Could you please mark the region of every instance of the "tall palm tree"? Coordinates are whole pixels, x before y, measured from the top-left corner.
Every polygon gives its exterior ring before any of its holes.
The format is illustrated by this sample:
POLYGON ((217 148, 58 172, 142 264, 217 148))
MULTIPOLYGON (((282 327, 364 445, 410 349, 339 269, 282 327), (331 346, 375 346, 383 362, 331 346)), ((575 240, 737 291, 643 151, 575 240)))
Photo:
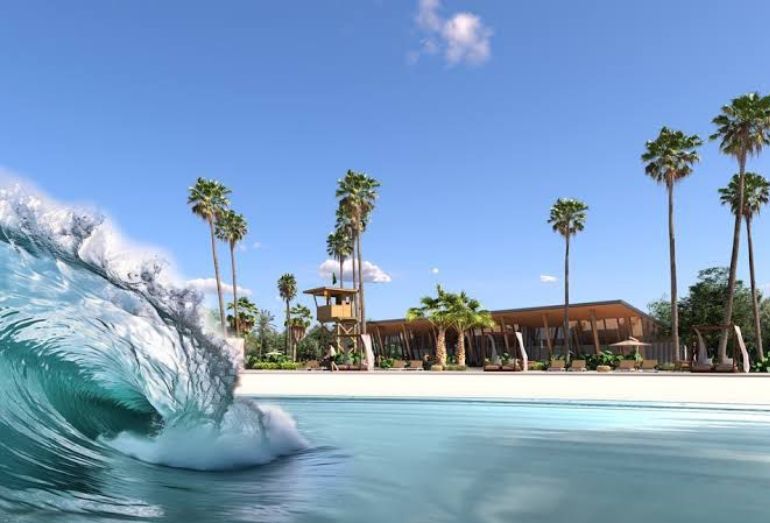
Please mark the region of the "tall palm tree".
MULTIPOLYGON (((758 155, 766 145, 770 144, 770 97, 764 97, 756 93, 750 93, 732 100, 730 104, 722 107, 721 113, 711 121, 717 126, 717 131, 710 136, 710 140, 719 140, 720 151, 736 159, 739 167, 738 194, 738 209, 744 208, 744 184, 746 164, 748 157, 758 155)), ((724 325, 731 323, 736 282, 742 213, 738 212, 735 216, 731 259, 728 280, 728 293, 723 320, 724 325)), ((721 364, 727 360, 727 350, 728 330, 721 332, 718 350, 718 357, 721 364)))
POLYGON ((289 333, 291 321, 291 314, 290 310, 291 302, 296 296, 297 292, 297 285, 296 280, 293 274, 287 273, 280 277, 277 284, 280 297, 285 301, 285 316, 286 314, 285 324, 286 330, 285 345, 287 356, 291 351, 292 361, 296 359, 289 333))
MULTIPOLYGON (((759 298, 756 286, 752 228, 753 217, 759 213, 762 207, 766 205, 770 199, 770 182, 760 175, 752 172, 744 173, 743 215, 745 219, 747 236, 753 312, 756 339, 757 355, 760 360, 764 359, 759 306, 759 298)), ((721 203, 730 206, 733 213, 737 213, 740 205, 739 187, 740 181, 739 174, 732 177, 728 186, 719 189, 721 203)))
POLYGON ((223 211, 216 224, 216 236, 221 240, 227 242, 230 251, 232 278, 232 287, 233 297, 235 326, 235 332, 236 336, 240 336, 240 316, 238 313, 239 300, 237 294, 236 262, 235 251, 237 244, 244 239, 248 232, 248 225, 243 215, 228 209, 223 211))
POLYGON ((378 180, 363 173, 348 170, 345 177, 339 181, 336 195, 339 200, 339 207, 338 220, 342 217, 342 224, 347 224, 350 228, 355 245, 357 260, 357 269, 359 309, 362 334, 366 333, 365 299, 362 275, 362 264, 361 239, 362 234, 366 229, 378 195, 376 190, 381 186, 378 180))
POLYGON ((563 236, 565 240, 564 290, 565 296, 563 328, 564 351, 566 362, 570 361, 569 342, 569 272, 570 238, 584 229, 588 208, 586 204, 580 200, 567 198, 559 198, 551 208, 548 223, 552 225, 553 230, 563 236))
POLYGON ((215 226, 216 222, 229 205, 228 197, 231 191, 221 183, 215 180, 210 180, 199 177, 196 182, 188 191, 188 203, 191 207, 192 212, 208 223, 210 231, 211 247, 218 297, 221 329, 224 335, 226 331, 225 311, 217 253, 216 249, 215 226))
POLYGON ((663 127, 656 139, 646 142, 646 149, 641 158, 645 163, 645 173, 657 182, 665 185, 668 193, 668 222, 670 266, 671 302, 671 316, 672 334, 676 357, 678 360, 680 349, 678 307, 676 254, 674 226, 674 184, 692 173, 693 165, 699 161, 699 157, 696 148, 702 145, 702 140, 696 135, 687 135, 680 131, 663 127))
POLYGON ((352 255, 353 247, 352 240, 346 228, 342 227, 338 227, 335 231, 329 234, 327 238, 327 254, 331 256, 339 261, 339 273, 338 275, 341 288, 344 288, 344 263, 346 259, 352 255))
POLYGON ((481 327, 491 328, 495 323, 490 312, 482 309, 479 301, 469 297, 464 291, 458 294, 452 293, 445 293, 443 298, 447 308, 451 324, 457 332, 458 337, 456 358, 459 366, 466 366, 465 338, 465 333, 470 329, 481 327))
POLYGON ((256 325, 260 346, 259 357, 261 358, 267 346, 268 335, 276 330, 274 323, 275 317, 268 309, 261 309, 256 314, 256 325))
POLYGON ((436 331, 436 363, 442 366, 446 365, 447 356, 446 345, 446 332, 452 325, 452 320, 446 305, 446 301, 445 292, 440 285, 437 285, 437 297, 432 297, 428 296, 421 298, 419 307, 408 308, 406 315, 406 321, 412 322, 413 321, 424 320, 430 323, 436 331))

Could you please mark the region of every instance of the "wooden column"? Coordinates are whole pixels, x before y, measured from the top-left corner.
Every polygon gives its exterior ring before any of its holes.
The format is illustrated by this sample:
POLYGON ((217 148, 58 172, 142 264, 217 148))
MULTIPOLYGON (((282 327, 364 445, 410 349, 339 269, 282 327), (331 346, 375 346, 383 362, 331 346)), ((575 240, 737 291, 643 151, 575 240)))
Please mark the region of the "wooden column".
POLYGON ((411 356, 412 355, 410 342, 408 332, 404 324, 402 324, 402 329, 403 335, 406 341, 406 352, 404 355, 404 359, 412 359, 411 356))
POLYGON ((553 346, 550 333, 550 329, 548 323, 547 315, 544 314, 542 317, 543 318, 544 328, 547 346, 549 353, 549 358, 553 356, 553 346))
POLYGON ((599 338, 596 319, 595 314, 592 309, 590 312, 590 319, 593 338, 595 353, 600 355, 601 351, 601 347, 599 342, 599 338))

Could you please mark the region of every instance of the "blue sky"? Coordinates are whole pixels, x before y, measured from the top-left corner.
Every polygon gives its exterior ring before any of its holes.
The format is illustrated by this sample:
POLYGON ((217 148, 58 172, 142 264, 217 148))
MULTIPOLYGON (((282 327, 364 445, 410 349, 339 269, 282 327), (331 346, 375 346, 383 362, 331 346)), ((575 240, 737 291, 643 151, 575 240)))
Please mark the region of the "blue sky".
MULTIPOLYGON (((638 155, 663 124, 706 136, 721 105, 748 90, 770 91, 770 41, 766 34, 770 3, 759 1, 516 2, 443 0, 439 2, 395 1, 69 1, 9 0, 0 5, 0 165, 27 178, 58 200, 91 204, 111 215, 128 236, 167 250, 186 279, 212 277, 206 228, 186 208, 186 190, 197 176, 217 178, 233 189, 233 206, 247 216, 252 231, 239 257, 240 281, 259 305, 279 311, 274 283, 280 274, 294 271, 302 288, 322 284, 318 266, 325 260, 325 237, 334 222, 336 180, 349 168, 366 171, 382 181, 381 197, 364 242, 364 256, 392 278, 390 282, 368 286, 368 313, 373 318, 398 316, 437 283, 471 292, 490 309, 560 303, 563 242, 546 224, 549 207, 558 196, 579 197, 590 205, 589 221, 573 248, 572 299, 578 301, 623 298, 642 308, 668 289, 665 190, 644 176, 638 155), (541 275, 557 277, 557 282, 541 282, 541 275)), ((708 142, 693 176, 677 187, 677 224, 681 289, 686 289, 700 268, 728 263, 732 221, 715 194, 736 168, 708 142)), ((759 283, 770 284, 766 216, 755 223, 759 283)), ((770 175, 770 152, 751 162, 751 169, 770 175)))

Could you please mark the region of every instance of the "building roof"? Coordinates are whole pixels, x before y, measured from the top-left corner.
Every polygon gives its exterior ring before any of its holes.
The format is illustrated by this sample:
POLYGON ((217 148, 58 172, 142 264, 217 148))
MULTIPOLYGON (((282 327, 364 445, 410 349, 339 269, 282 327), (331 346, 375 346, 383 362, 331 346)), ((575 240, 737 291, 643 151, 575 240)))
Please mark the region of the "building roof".
POLYGON ((328 287, 319 287, 317 288, 309 289, 302 292, 305 294, 322 297, 353 295, 357 293, 357 290, 352 288, 328 287))
MULTIPOLYGON (((592 314, 596 320, 609 319, 637 317, 657 323, 657 321, 646 313, 622 300, 611 300, 570 304, 569 311, 570 321, 590 321, 592 314)), ((495 320, 503 320, 510 325, 515 324, 531 327, 543 327, 545 318, 550 326, 560 326, 563 320, 563 304, 511 309, 506 309, 490 311, 495 320)), ((406 323, 404 318, 378 321, 368 321, 370 325, 386 328, 392 326, 396 326, 406 323)), ((427 323, 424 319, 409 323, 418 327, 421 323, 427 323)))

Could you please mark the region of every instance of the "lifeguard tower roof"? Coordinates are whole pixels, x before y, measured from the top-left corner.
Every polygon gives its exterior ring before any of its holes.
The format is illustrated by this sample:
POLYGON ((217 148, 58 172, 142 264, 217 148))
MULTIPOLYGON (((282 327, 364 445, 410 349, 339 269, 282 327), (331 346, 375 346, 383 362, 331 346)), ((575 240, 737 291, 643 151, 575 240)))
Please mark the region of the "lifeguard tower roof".
POLYGON ((337 296, 348 296, 357 294, 358 290, 354 289, 335 287, 319 287, 303 291, 303 293, 314 296, 319 297, 329 298, 337 296))

